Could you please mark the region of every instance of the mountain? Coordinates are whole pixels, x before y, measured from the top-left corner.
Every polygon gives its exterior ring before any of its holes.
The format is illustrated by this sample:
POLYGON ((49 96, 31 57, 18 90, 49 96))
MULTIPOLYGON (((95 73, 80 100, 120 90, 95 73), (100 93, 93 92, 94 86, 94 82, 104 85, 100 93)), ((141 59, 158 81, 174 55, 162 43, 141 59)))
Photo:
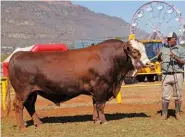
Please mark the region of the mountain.
MULTIPOLYGON (((74 5, 69 1, 1 1, 1 41, 2 51, 6 51, 7 49, 12 50, 17 47, 24 47, 33 45, 37 43, 66 43, 70 49, 73 47, 76 40, 85 39, 83 38, 95 39, 100 38, 121 36, 122 37, 128 37, 130 28, 130 24, 119 18, 99 13, 96 13, 82 6, 78 5, 74 5)), ((141 34, 145 34, 142 31, 138 30, 141 34)))

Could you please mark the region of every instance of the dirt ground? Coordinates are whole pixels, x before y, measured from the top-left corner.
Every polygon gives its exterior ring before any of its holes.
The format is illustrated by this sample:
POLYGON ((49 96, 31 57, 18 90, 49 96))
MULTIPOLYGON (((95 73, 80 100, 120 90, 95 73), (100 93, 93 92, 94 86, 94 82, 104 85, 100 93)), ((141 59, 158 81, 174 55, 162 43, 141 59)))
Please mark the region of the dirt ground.
MULTIPOLYGON (((156 84, 159 84, 154 82, 152 83, 141 83, 134 85, 130 85, 130 87, 122 87, 121 89, 122 99, 122 103, 118 104, 116 99, 114 99, 108 102, 105 108, 105 112, 108 118, 107 118, 109 121, 109 114, 114 113, 125 113, 124 117, 131 117, 136 114, 137 114, 138 117, 142 116, 143 112, 149 114, 152 119, 158 118, 159 120, 161 113, 160 114, 161 108, 161 87, 156 84), (138 85, 142 85, 144 84, 149 86, 144 87, 138 85), (126 115, 129 113, 131 115, 126 115)), ((43 120, 44 118, 48 122, 47 116, 48 117, 58 117, 65 116, 65 120, 63 119, 59 119, 65 121, 67 116, 82 115, 90 115, 91 118, 92 116, 92 102, 91 97, 82 95, 66 102, 60 104, 60 106, 57 106, 53 103, 41 97, 37 97, 36 108, 37 113, 43 120)), ((1 115, 1 120, 7 120, 11 121, 12 126, 16 125, 15 119, 14 112, 12 109, 8 118, 5 118, 5 112, 3 109, 1 115)), ((173 114, 174 116, 174 102, 172 97, 171 100, 169 108, 169 115, 172 115, 168 118, 170 119, 174 119, 173 114)), ((25 122, 30 120, 30 116, 28 114, 26 110, 24 110, 24 118, 25 122)), ((185 104, 183 101, 182 108, 182 114, 183 120, 185 117, 185 104)), ((183 100, 185 99, 185 95, 184 91, 185 89, 185 85, 183 85, 183 100)), ((180 134, 181 135, 185 135, 185 131, 184 129, 184 133, 180 134)), ((67 120, 71 121, 70 117, 68 117, 69 119, 67 120)), ((15 95, 12 95, 12 99, 13 97, 15 95)), ((4 133, 6 135, 5 130, 4 133)), ((2 125, 3 126, 4 122, 2 125)))
MULTIPOLYGON (((119 110, 123 111, 124 110, 126 112, 132 110, 142 110, 157 111, 161 109, 161 88, 159 84, 160 83, 154 82, 152 83, 142 83, 131 85, 125 85, 128 87, 122 87, 121 89, 122 99, 122 103, 118 104, 116 99, 114 99, 108 102, 107 103, 105 110, 105 112, 109 111, 109 109, 112 110, 116 110, 114 111, 119 112, 119 110), (146 87, 142 85, 147 85, 146 87)), ((57 106, 52 102, 39 96, 38 96, 36 104, 36 110, 39 114, 41 117, 47 116, 47 113, 51 114, 53 113, 57 115, 61 115, 79 113, 92 113, 92 100, 90 96, 89 96, 82 95, 77 97, 66 102, 60 104, 60 106, 57 106)), ((172 96, 169 108, 173 109, 174 107, 174 103, 173 98, 172 96)), ((14 112, 13 109, 10 113, 10 117, 14 117, 14 112)), ((1 117, 3 118, 5 113, 2 109, 2 113, 1 117)), ((11 95, 12 101, 15 95, 11 95)), ((185 92, 183 95, 183 100, 185 97, 185 92)), ((185 107, 184 101, 183 103, 183 107, 185 107)), ((25 112, 27 116, 28 114, 29 113, 25 112)), ((183 88, 184 90, 185 88, 185 84, 183 88)))

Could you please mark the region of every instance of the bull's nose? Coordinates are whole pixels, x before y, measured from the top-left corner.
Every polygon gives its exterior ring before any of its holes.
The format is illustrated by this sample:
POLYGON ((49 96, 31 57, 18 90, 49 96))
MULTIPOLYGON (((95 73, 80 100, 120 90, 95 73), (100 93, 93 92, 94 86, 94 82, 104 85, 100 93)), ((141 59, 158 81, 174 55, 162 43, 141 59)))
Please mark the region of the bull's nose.
POLYGON ((154 68, 155 65, 154 64, 150 62, 151 63, 146 63, 146 67, 153 68, 154 68))
POLYGON ((146 62, 146 65, 150 65, 151 63, 150 59, 149 61, 146 62))
POLYGON ((146 66, 150 66, 152 64, 150 63, 146 63, 146 66))
POLYGON ((149 66, 152 64, 151 61, 147 61, 149 62, 145 62, 147 63, 144 65, 149 66))

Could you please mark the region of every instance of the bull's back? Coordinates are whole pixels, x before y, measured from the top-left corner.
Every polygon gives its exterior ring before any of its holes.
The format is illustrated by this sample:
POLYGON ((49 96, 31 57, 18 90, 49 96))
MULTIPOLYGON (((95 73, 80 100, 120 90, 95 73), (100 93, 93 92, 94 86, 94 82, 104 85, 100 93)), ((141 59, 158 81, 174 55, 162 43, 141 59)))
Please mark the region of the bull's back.
POLYGON ((111 64, 109 58, 108 53, 105 54, 105 51, 109 51, 112 52, 111 48, 113 48, 110 45, 106 47, 106 44, 105 46, 101 44, 101 46, 92 46, 87 48, 62 52, 61 51, 57 52, 52 51, 50 52, 38 52, 24 51, 20 51, 14 54, 10 60, 9 65, 9 76, 11 77, 15 77, 21 81, 21 76, 24 81, 22 82, 26 82, 26 77, 27 79, 30 75, 35 76, 37 76, 39 80, 40 79, 45 78, 46 80, 55 81, 61 81, 62 78, 63 80, 65 85, 67 83, 79 81, 79 79, 83 77, 87 77, 92 69, 94 71, 97 73, 101 73, 102 76, 104 72, 105 73, 108 73, 106 69, 107 66, 112 67, 110 66, 111 64))
POLYGON ((97 55, 93 55, 92 53, 87 50, 88 51, 78 50, 73 50, 75 51, 57 52, 29 52, 21 51, 14 54, 10 60, 9 65, 9 76, 12 83, 13 83, 17 80, 20 84, 30 84, 28 83, 36 84, 43 87, 48 86, 48 82, 51 89, 52 88, 56 88, 58 89, 72 86, 76 88, 77 89, 81 86, 80 83, 84 84, 83 83, 83 79, 87 80, 91 78, 89 72, 90 74, 89 70, 98 63, 99 58, 97 55))
MULTIPOLYGON (((67 66, 63 63, 59 61, 65 59, 68 63, 67 58, 62 57, 62 53, 58 52, 44 52, 40 53, 28 52, 16 52, 11 58, 9 63, 8 72, 10 81, 15 90, 16 94, 22 94, 24 91, 24 89, 29 89, 28 87, 36 88, 40 91, 37 92, 42 96, 54 102, 58 102, 67 100, 76 96, 82 93, 80 87, 78 80, 78 79, 74 78, 75 70, 74 72, 74 67, 65 72, 63 71, 68 69, 62 69, 67 66)), ((25 91, 28 92, 32 92, 30 91, 25 91)))

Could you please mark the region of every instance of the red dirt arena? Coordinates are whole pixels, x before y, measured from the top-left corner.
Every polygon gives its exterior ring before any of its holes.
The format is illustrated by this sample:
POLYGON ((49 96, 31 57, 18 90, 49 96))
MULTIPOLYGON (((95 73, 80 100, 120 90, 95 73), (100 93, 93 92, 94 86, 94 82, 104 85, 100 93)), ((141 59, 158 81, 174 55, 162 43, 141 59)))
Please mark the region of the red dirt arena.
MULTIPOLYGON (((161 92, 161 88, 158 82, 153 82, 149 83, 142 83, 130 85, 121 88, 122 98, 122 104, 117 103, 116 98, 108 102, 105 108, 105 112, 108 122, 107 126, 116 120, 118 126, 122 119, 129 119, 127 123, 131 120, 133 122, 135 118, 135 124, 138 123, 137 120, 140 117, 144 117, 146 116, 148 120, 154 120, 157 124, 161 119, 161 97, 160 99, 161 92), (142 86, 146 84, 148 86, 142 86)), ((82 121, 90 122, 89 125, 94 125, 92 121, 92 112, 93 110, 91 97, 82 95, 66 102, 60 104, 60 106, 57 106, 53 103, 39 96, 38 96, 36 104, 36 111, 39 116, 44 122, 43 127, 46 127, 48 123, 55 127, 52 127, 58 132, 51 136, 62 136, 58 134, 59 130, 55 129, 56 124, 64 124, 69 122, 72 124, 82 121), (76 120, 72 118, 77 118, 76 120), (85 118, 86 120, 82 119, 85 118)), ((14 114, 13 107, 8 118, 5 118, 5 111, 2 110, 1 121, 2 119, 2 136, 13 136, 8 132, 12 132, 16 131, 18 134, 14 134, 14 136, 23 136, 19 132, 17 126, 16 128, 16 123, 14 114)), ((171 130, 171 134, 167 132, 161 134, 160 127, 159 130, 161 137, 165 135, 170 137, 171 135, 175 136, 178 135, 178 137, 185 136, 185 125, 181 124, 176 126, 179 126, 177 135, 175 131, 171 130)), ((173 125, 180 122, 174 118, 174 102, 172 97, 169 108, 169 117, 167 121, 173 125)), ((31 119, 26 110, 24 108, 24 121, 29 125, 27 130, 31 132, 35 132, 32 125, 30 121, 31 119)), ((182 107, 182 117, 180 121, 182 124, 185 118, 184 110, 185 112, 185 106, 184 100, 183 102, 182 107)), ((137 132, 141 132, 137 126, 135 133, 128 133, 132 136, 136 136, 137 132)), ((146 127, 142 129, 149 133, 150 133, 146 127)), ((172 128, 173 130, 173 126, 169 126, 165 131, 172 128)), ((66 134, 70 136, 76 135, 71 133, 66 134)), ((44 132, 49 136, 49 130, 44 132)), ((82 131, 81 136, 87 136, 82 131)), ((138 136, 144 136, 146 133, 142 133, 138 136)), ((185 99, 185 93, 183 91, 183 99, 185 99)), ((149 123, 145 119, 143 122, 149 123)), ((185 84, 182 89, 185 90, 185 84)), ((150 129, 154 132, 156 129, 150 129)), ((12 93, 11 98, 12 96, 12 100, 14 96, 12 93)), ((121 135, 122 131, 118 131, 121 135)), ((157 133, 152 135, 158 135, 158 131, 157 133)), ((38 133, 37 136, 40 136, 40 133, 38 133)), ((66 136, 63 132, 62 135, 66 136)), ((122 127, 124 129, 124 123, 122 127)), ((99 128, 102 128, 101 124, 99 128)), ((81 123, 77 124, 80 125, 81 123)))

